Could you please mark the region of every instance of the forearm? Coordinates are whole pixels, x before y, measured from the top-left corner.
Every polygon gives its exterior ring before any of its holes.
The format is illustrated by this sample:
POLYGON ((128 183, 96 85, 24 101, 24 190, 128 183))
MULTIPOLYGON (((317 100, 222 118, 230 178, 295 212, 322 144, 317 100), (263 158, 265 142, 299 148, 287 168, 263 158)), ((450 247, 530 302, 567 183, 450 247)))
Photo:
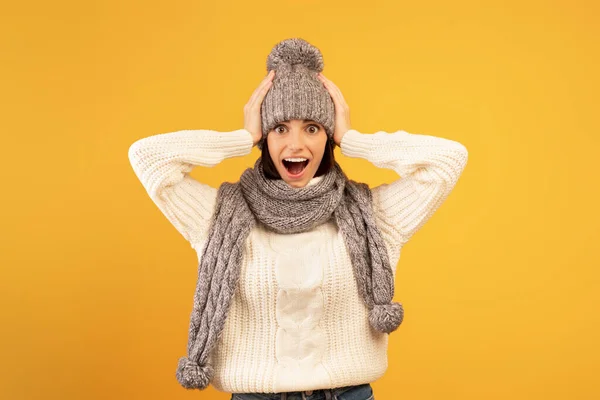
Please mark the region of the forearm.
POLYGON ((207 234, 216 203, 217 189, 195 179, 188 174, 196 166, 212 167, 227 158, 246 155, 251 152, 252 144, 251 133, 242 129, 231 132, 220 132, 208 130, 186 130, 169 133, 159 134, 141 139, 132 144, 129 149, 129 158, 135 173, 153 201, 178 231, 194 246, 201 242, 207 234))
POLYGON ((392 182, 382 184, 372 189, 375 213, 379 226, 383 228, 387 235, 390 247, 396 249, 408 241, 425 223, 443 203, 455 186, 467 163, 468 155, 466 147, 458 142, 435 136, 416 134, 400 131, 391 134, 381 131, 374 134, 363 134, 351 129, 343 136, 341 144, 342 153, 347 156, 364 158, 378 167, 391 169, 397 172, 400 177, 392 182))
POLYGON ((159 134, 139 139, 130 146, 128 153, 131 164, 136 174, 150 195, 156 195, 160 188, 175 184, 180 181, 196 166, 213 167, 227 158, 246 155, 250 153, 253 145, 251 134, 243 128, 230 132, 220 132, 212 130, 184 130, 168 133, 159 134))
POLYGON ((391 169, 397 172, 402 177, 419 172, 419 182, 437 182, 441 181, 450 182, 456 181, 467 163, 468 153, 466 147, 461 143, 445 138, 427 135, 410 133, 403 131, 391 133, 380 131, 373 134, 363 134, 353 129, 346 132, 341 142, 341 151, 345 156, 362 158, 372 162, 376 167, 391 169))

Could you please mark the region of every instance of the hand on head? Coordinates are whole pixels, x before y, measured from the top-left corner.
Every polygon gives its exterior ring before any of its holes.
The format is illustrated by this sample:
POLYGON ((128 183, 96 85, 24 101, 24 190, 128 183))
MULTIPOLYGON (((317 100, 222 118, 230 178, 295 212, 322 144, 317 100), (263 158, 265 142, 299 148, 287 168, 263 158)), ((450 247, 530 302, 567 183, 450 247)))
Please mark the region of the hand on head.
MULTIPOLYGON (((244 107, 244 128, 252 134, 253 140, 255 146, 262 138, 261 111, 261 104, 268 91, 272 87, 275 74, 275 70, 271 70, 255 90, 247 103, 244 107)), ((328 91, 333 101, 335 108, 335 126, 333 138, 336 145, 340 146, 343 135, 351 129, 351 125, 349 107, 339 88, 330 80, 321 73, 317 73, 317 77, 328 91)))
POLYGON ((244 107, 244 128, 250 132, 253 138, 253 145, 255 145, 261 140, 262 136, 261 113, 261 105, 264 98, 273 83, 273 79, 275 75, 275 70, 271 70, 255 90, 247 103, 244 107))
POLYGON ((335 109, 335 126, 333 138, 336 145, 340 146, 343 135, 349 130, 351 129, 349 107, 344 98, 339 88, 330 80, 325 77, 321 72, 317 74, 318 79, 322 82, 330 94, 334 103, 335 109))

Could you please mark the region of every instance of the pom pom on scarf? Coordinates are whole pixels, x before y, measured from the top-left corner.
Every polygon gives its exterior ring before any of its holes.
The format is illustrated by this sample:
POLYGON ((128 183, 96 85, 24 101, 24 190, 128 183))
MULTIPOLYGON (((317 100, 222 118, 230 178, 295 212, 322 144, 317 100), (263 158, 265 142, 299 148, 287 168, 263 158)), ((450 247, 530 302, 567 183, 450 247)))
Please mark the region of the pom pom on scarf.
POLYGON ((201 365, 187 357, 183 357, 179 359, 176 377, 181 386, 187 389, 203 389, 207 387, 212 379, 214 371, 212 365, 209 364, 201 365))
POLYGON ((402 322, 404 314, 404 311, 401 303, 395 302, 387 304, 377 304, 369 311, 369 320, 371 325, 380 332, 390 333, 396 330, 402 322))

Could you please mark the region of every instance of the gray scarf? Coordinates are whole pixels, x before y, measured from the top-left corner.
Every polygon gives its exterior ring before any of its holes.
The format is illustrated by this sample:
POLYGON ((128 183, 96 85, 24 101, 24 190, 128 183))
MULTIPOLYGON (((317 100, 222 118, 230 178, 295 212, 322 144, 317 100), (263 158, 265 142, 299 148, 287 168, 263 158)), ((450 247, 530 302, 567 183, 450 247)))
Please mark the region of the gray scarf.
POLYGON ((369 321, 372 327, 381 332, 389 333, 397 329, 402 321, 404 312, 401 303, 392 302, 394 291, 394 280, 385 244, 377 227, 373 216, 372 195, 368 185, 349 180, 337 162, 318 183, 300 188, 291 187, 281 179, 273 180, 265 177, 260 156, 253 167, 246 169, 237 183, 225 182, 219 187, 214 215, 199 267, 198 277, 189 330, 187 356, 179 359, 176 378, 185 389, 205 389, 213 378, 213 368, 208 359, 222 332, 232 297, 237 287, 245 240, 258 220, 268 229, 281 234, 297 233, 309 230, 333 217, 341 230, 352 263, 358 290, 369 310, 369 321))

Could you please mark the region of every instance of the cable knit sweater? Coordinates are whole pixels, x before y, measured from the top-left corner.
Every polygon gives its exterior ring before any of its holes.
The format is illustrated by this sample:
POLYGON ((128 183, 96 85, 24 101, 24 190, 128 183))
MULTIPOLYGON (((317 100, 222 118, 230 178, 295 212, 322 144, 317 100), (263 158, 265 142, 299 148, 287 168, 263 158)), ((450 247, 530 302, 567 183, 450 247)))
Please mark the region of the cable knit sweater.
MULTIPOLYGON (((368 310, 358 293, 350 259, 340 232, 332 220, 308 232, 284 235, 269 232, 259 223, 251 232, 245 244, 238 289, 234 295, 221 338, 210 357, 215 373, 212 384, 217 390, 227 392, 259 392, 266 393, 323 389, 373 382, 382 376, 387 368, 388 334, 373 331, 368 322, 368 310)), ((340 148, 344 156, 364 158, 376 166, 395 170, 400 177, 393 182, 372 188, 374 210, 378 226, 386 243, 394 276, 402 247, 442 204, 452 190, 467 163, 468 151, 461 143, 444 138, 401 131, 364 134, 352 129, 343 136, 340 148)), ((229 132, 206 130, 188 130, 159 134, 140 139, 130 146, 128 155, 134 171, 152 200, 197 253, 200 262, 218 190, 193 178, 188 174, 197 165, 211 167, 228 158, 250 154, 253 144, 251 135, 245 128, 229 132)), ((308 184, 315 184, 322 177, 315 177, 308 184)))

